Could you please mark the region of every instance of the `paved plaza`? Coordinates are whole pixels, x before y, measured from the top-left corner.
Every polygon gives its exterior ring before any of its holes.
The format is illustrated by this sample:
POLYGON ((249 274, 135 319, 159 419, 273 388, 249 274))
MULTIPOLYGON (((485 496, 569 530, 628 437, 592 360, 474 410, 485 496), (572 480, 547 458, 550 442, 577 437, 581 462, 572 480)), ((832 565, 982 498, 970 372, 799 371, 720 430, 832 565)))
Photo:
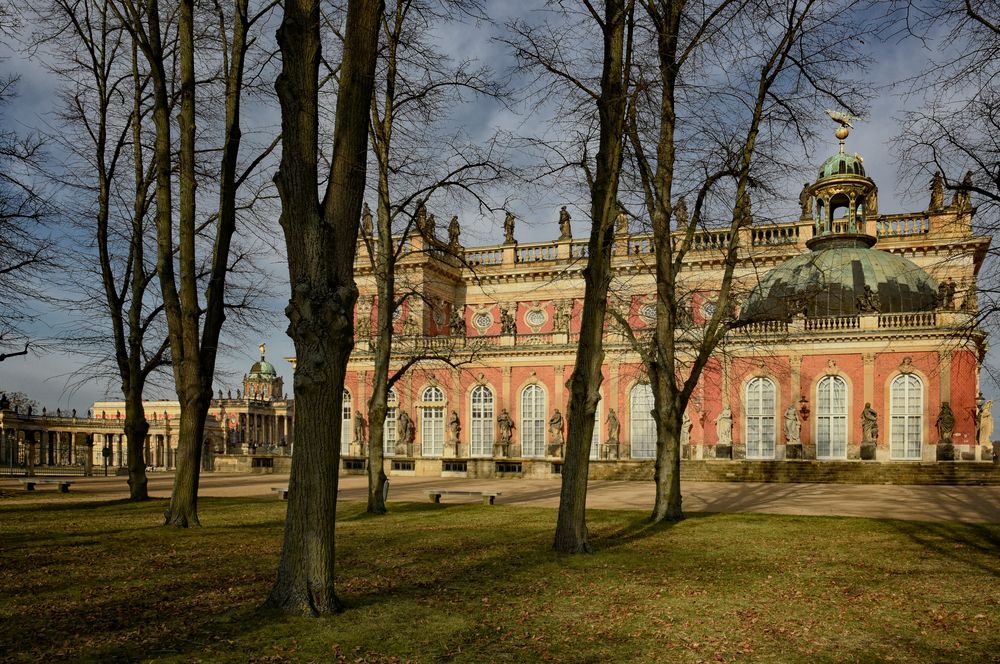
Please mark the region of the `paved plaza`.
MULTIPOLYGON (((833 515, 914 520, 1000 523, 1000 487, 938 486, 683 482, 684 510, 691 512, 746 512, 797 515, 833 515)), ((390 481, 389 502, 423 502, 428 500, 426 490, 436 488, 501 491, 496 505, 527 505, 556 508, 561 484, 558 479, 504 479, 500 480, 447 478, 393 477, 390 481)), ((588 501, 589 508, 645 510, 652 506, 655 488, 651 482, 594 480, 589 484, 588 501)), ((287 485, 288 475, 208 473, 202 475, 200 495, 210 497, 275 496, 270 487, 287 485)), ((126 477, 76 477, 70 494, 59 494, 59 500, 121 499, 128 496, 126 477)), ((367 494, 366 477, 353 475, 340 478, 340 501, 364 501, 367 494)), ((172 473, 150 473, 150 492, 153 497, 169 498, 173 479, 172 473)), ((17 478, 3 477, 0 481, 0 495, 25 494, 17 478)), ((55 492, 53 488, 43 488, 27 500, 51 500, 55 492)), ((477 498, 445 497, 444 503, 478 502, 477 498)))

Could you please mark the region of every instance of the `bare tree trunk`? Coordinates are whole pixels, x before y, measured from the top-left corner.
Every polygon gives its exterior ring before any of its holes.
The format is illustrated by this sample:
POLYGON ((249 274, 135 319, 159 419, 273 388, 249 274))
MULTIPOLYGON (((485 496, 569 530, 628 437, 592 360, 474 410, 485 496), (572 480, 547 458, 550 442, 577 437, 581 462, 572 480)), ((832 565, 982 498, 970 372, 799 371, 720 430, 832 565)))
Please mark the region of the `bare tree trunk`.
POLYGON ((128 455, 128 482, 130 493, 129 500, 134 501, 144 501, 149 499, 147 486, 146 463, 144 457, 144 442, 149 430, 149 424, 146 418, 142 400, 141 390, 130 389, 126 394, 124 431, 127 437, 128 455))
POLYGON ((587 265, 583 272, 585 283, 584 299, 576 361, 569 385, 568 428, 558 515, 553 546, 555 550, 568 553, 590 552, 586 523, 586 500, 590 450, 602 379, 604 325, 607 309, 607 297, 611 279, 611 252, 617 207, 617 194, 623 151, 628 59, 631 45, 626 43, 626 32, 631 40, 631 4, 618 0, 609 0, 605 7, 604 35, 605 51, 600 94, 597 104, 600 120, 600 135, 595 174, 591 186, 591 230, 587 265))
POLYGON ((664 376, 662 371, 654 370, 650 377, 656 406, 653 413, 656 426, 657 440, 654 480, 656 489, 654 505, 650 520, 655 522, 680 520, 684 517, 681 507, 680 474, 680 452, 679 447, 680 425, 683 411, 678 412, 674 387, 666 382, 673 380, 672 376, 664 376))
POLYGON ((266 604, 290 613, 317 615, 333 613, 342 608, 334 587, 336 503, 341 436, 340 411, 347 362, 353 345, 353 313, 358 291, 352 279, 358 227, 364 190, 370 102, 373 90, 381 2, 350 0, 348 4, 329 179, 322 203, 316 200, 318 168, 318 69, 321 56, 320 16, 318 0, 288 0, 277 36, 283 66, 276 85, 282 112, 283 151, 276 181, 282 201, 280 222, 285 234, 292 296, 286 310, 297 359, 294 377, 296 450, 293 456, 285 531, 277 578, 266 604))

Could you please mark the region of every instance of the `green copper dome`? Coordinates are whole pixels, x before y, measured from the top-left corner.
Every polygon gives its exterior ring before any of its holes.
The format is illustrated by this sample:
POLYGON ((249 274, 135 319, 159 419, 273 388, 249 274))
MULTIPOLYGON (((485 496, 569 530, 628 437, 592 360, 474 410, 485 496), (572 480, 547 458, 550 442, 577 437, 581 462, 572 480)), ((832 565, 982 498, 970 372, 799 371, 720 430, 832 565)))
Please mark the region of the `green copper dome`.
POLYGON ((253 378, 258 377, 276 377, 277 373, 273 365, 267 362, 262 359, 262 360, 253 364, 250 370, 249 377, 253 378))
POLYGON ((863 236, 834 236, 815 246, 815 250, 792 258, 766 274, 751 294, 741 313, 743 321, 786 320, 801 312, 810 317, 833 316, 850 316, 862 313, 901 313, 933 310, 936 305, 937 282, 921 268, 901 256, 870 248, 871 237, 863 236))
POLYGON ((841 153, 827 158, 820 167, 819 175, 819 179, 841 175, 854 175, 866 177, 862 159, 859 155, 853 155, 841 153))

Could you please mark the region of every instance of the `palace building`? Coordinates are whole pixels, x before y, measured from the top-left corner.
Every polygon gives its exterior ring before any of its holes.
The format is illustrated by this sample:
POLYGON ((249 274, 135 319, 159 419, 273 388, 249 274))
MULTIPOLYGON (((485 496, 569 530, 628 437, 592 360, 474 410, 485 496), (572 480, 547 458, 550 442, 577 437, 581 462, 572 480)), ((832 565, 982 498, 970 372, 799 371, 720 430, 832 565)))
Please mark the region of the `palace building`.
MULTIPOLYGON (((682 439, 685 459, 830 460, 886 462, 992 460, 992 419, 977 387, 987 339, 976 325, 976 279, 991 240, 973 232, 970 196, 960 191, 946 202, 941 177, 935 177, 927 210, 904 213, 881 213, 876 183, 866 174, 861 156, 845 152, 846 130, 838 130, 839 150, 826 160, 800 194, 800 218, 752 225, 740 231, 737 276, 740 327, 730 333, 708 364, 686 414, 682 439)), ((393 348, 395 368, 416 355, 448 356, 451 364, 426 360, 409 369, 392 390, 383 444, 390 474, 456 474, 473 477, 559 473, 566 427, 567 383, 574 362, 582 302, 587 239, 573 239, 570 219, 564 208, 559 221, 559 240, 519 244, 514 237, 514 219, 508 215, 504 244, 462 248, 454 219, 448 244, 424 239, 434 230, 420 209, 417 221, 424 231, 407 236, 395 277, 401 293, 411 293, 397 310, 393 348)), ((633 469, 651 468, 656 446, 652 393, 639 356, 617 325, 608 322, 600 403, 591 452, 593 477, 638 476, 633 469)), ((355 267, 360 293, 356 315, 357 338, 344 390, 342 451, 345 471, 364 468, 365 421, 357 421, 370 395, 376 287, 371 262, 362 241, 355 267)), ((623 214, 617 227, 611 307, 622 313, 638 338, 656 321, 652 236, 631 231, 623 214)), ((687 329, 695 332, 714 311, 730 230, 700 229, 686 260, 682 281, 687 329)))
MULTIPOLYGON (((293 401, 284 394, 282 378, 265 358, 265 347, 260 345, 261 357, 243 378, 242 389, 220 393, 211 403, 205 425, 203 467, 207 470, 245 470, 264 468, 287 471, 294 442, 293 401)), ((0 398, 0 466, 27 468, 68 466, 123 468, 127 465, 127 439, 123 429, 125 408, 124 401, 97 401, 85 417, 77 412, 16 412, 4 398, 0 398)), ((175 469, 180 408, 177 400, 143 401, 149 428, 144 445, 144 457, 147 467, 158 470, 175 469)))

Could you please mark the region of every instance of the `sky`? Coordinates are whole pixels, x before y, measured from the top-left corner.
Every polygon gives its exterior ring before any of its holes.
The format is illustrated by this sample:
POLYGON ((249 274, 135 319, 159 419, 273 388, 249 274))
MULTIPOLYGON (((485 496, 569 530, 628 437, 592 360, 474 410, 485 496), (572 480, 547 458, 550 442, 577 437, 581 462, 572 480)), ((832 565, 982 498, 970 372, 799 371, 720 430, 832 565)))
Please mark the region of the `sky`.
MULTIPOLYGON (((900 40, 877 43, 877 55, 868 74, 874 98, 864 122, 858 122, 848 141, 849 150, 864 155, 866 171, 878 184, 881 213, 921 210, 927 206, 927 192, 906 190, 907 174, 898 172, 898 161, 892 152, 890 141, 899 129, 898 119, 907 102, 895 93, 891 84, 917 73, 936 52, 934 43, 900 40)), ((49 409, 86 411, 95 400, 120 398, 119 385, 98 378, 79 382, 71 375, 80 367, 80 359, 55 347, 40 354, 0 361, 0 390, 25 392, 49 409)), ((258 343, 266 343, 268 359, 284 377, 290 392, 292 369, 286 359, 295 354, 281 313, 288 296, 280 295, 264 301, 264 307, 275 313, 275 324, 244 332, 240 347, 220 358, 216 389, 236 389, 251 364, 258 359, 258 343)), ((20 76, 19 94, 5 116, 14 129, 26 131, 56 122, 53 112, 55 82, 42 66, 16 50, 0 47, 0 75, 20 76)), ((527 4, 512 0, 494 0, 486 4, 498 25, 480 24, 451 25, 438 29, 438 45, 454 58, 474 58, 502 72, 513 62, 506 46, 490 38, 503 33, 502 23, 516 16, 528 15, 527 4)), ((530 133, 546 122, 542 114, 532 114, 530 100, 503 106, 493 101, 472 98, 449 109, 451 121, 469 136, 485 138, 497 128, 516 133, 530 133)), ((569 205, 576 220, 583 216, 584 200, 562 200, 552 192, 526 196, 511 190, 512 207, 519 220, 518 238, 521 242, 555 238, 559 205, 569 205)), ((438 220, 450 219, 451 214, 458 213, 467 232, 462 235, 466 245, 500 242, 503 213, 481 215, 477 208, 438 211, 438 220)), ((804 160, 810 165, 806 175, 790 174, 787 195, 790 210, 796 209, 800 183, 813 178, 812 169, 837 149, 831 125, 828 140, 813 147, 804 160)), ((287 274, 281 250, 281 237, 276 218, 266 239, 277 248, 261 266, 277 279, 279 293, 287 292, 287 274)), ((44 311, 34 332, 42 338, 70 322, 63 311, 44 311)), ((149 398, 173 398, 169 389, 151 390, 149 398)), ((224 328, 224 342, 234 343, 234 336, 224 328)))

